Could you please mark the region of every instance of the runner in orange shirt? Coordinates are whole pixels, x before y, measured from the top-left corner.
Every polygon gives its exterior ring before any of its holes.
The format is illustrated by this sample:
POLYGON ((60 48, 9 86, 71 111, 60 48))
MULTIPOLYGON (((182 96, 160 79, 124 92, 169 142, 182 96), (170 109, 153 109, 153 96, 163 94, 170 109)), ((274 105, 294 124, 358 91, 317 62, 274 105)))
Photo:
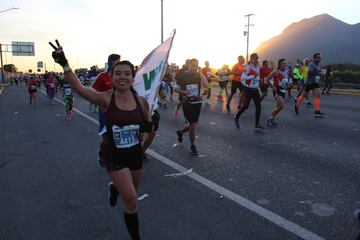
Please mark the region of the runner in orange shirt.
POLYGON ((230 112, 230 104, 232 99, 238 88, 240 92, 240 96, 238 108, 242 105, 243 99, 243 94, 242 94, 245 87, 241 82, 241 78, 242 74, 245 70, 245 65, 244 67, 245 60, 243 56, 239 56, 238 59, 238 63, 235 64, 232 69, 231 74, 233 74, 234 75, 231 86, 231 93, 228 98, 228 100, 226 106, 227 111, 230 112))

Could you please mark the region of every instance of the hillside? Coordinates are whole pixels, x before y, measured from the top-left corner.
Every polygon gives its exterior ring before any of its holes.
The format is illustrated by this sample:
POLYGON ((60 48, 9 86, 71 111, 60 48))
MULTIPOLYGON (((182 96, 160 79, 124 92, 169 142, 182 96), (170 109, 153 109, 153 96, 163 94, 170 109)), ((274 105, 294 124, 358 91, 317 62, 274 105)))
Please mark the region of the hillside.
POLYGON ((290 25, 279 35, 271 39, 260 44, 256 51, 258 52, 262 59, 268 59, 276 61, 280 58, 285 58, 294 63, 297 59, 302 59, 306 57, 311 57, 314 52, 321 52, 323 56, 323 63, 353 63, 360 64, 360 23, 353 25, 345 23, 327 14, 322 14, 308 19, 304 19, 299 22, 290 25))

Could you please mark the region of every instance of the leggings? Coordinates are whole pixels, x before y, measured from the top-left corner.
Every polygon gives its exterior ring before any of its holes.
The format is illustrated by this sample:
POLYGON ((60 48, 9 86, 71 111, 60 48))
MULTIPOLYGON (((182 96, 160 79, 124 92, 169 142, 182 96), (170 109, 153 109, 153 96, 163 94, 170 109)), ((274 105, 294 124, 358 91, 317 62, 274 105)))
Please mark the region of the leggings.
POLYGON ((72 95, 63 95, 63 97, 65 105, 66 111, 67 113, 71 111, 72 111, 73 105, 73 100, 74 100, 72 95))
POLYGON ((328 87, 328 91, 333 87, 331 79, 326 79, 325 84, 325 88, 324 86, 323 92, 325 92, 325 91, 328 87))
POLYGON ((245 93, 244 91, 245 97, 244 103, 243 105, 238 112, 235 117, 237 119, 239 119, 242 113, 246 110, 247 110, 250 103, 251 99, 253 99, 256 108, 255 113, 256 121, 256 125, 260 124, 259 123, 261 111, 260 96, 258 89, 249 88, 245 88, 245 93))

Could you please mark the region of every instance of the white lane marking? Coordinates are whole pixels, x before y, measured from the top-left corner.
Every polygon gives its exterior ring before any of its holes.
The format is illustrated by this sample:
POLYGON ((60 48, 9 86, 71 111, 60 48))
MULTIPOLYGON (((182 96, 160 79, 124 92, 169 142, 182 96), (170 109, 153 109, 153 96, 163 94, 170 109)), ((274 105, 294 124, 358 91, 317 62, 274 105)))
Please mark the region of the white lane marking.
POLYGON ((138 197, 138 200, 141 201, 150 196, 147 194, 143 194, 142 196, 138 197))
MULTIPOLYGON (((231 191, 225 188, 194 172, 188 172, 190 170, 175 162, 159 154, 153 150, 149 149, 148 148, 147 153, 151 156, 163 163, 182 173, 187 172, 186 176, 190 178, 225 197, 235 202, 241 206, 251 211, 268 220, 278 226, 296 235, 305 240, 325 240, 325 239, 314 233, 266 209, 231 191)), ((99 125, 97 120, 87 115, 79 110, 74 108, 74 110, 82 116, 89 120, 97 125, 99 125)), ((60 100, 56 98, 54 99, 64 105, 64 103, 60 100)), ((45 94, 47 93, 41 91, 45 94)))
MULTIPOLYGON (((306 240, 323 240, 325 239, 296 224, 260 206, 237 194, 201 176, 193 172, 191 172, 185 175, 192 179, 223 196, 224 196, 255 213, 272 222, 282 228, 306 240)), ((180 165, 148 148, 147 153, 151 156, 182 173, 189 170, 180 165)))

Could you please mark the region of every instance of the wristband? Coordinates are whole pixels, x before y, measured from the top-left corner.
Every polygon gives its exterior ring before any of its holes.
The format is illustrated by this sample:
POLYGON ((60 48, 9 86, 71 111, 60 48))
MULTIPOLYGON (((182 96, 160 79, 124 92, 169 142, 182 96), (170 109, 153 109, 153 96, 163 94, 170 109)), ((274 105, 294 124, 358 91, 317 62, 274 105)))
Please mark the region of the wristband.
POLYGON ((64 73, 72 71, 71 70, 71 69, 69 65, 67 64, 63 67, 64 73))

